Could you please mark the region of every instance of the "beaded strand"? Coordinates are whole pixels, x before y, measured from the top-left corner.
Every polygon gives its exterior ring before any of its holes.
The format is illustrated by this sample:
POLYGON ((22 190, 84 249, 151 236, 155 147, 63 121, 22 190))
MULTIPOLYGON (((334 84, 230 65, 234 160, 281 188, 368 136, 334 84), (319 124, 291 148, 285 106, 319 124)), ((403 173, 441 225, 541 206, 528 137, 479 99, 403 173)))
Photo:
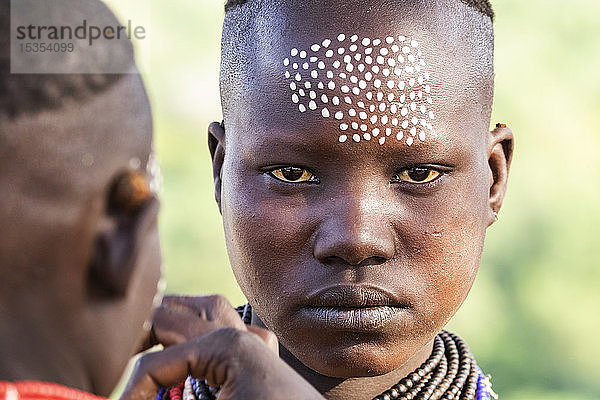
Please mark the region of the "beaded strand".
MULTIPOLYGON (((454 334, 444 330, 435 337, 432 352, 428 359, 418 368, 389 389, 377 396, 372 400, 486 400, 497 399, 497 395, 492 391, 488 376, 484 375, 471 354, 467 345, 461 338, 454 334)), ((188 377, 196 400, 216 400, 218 393, 218 388, 210 387, 206 381, 188 377)), ((179 391, 160 390, 157 400, 180 400, 183 384, 178 386, 179 391)), ((251 324, 252 307, 248 304, 235 308, 246 325, 251 324)))
POLYGON ((37 400, 43 399, 54 400, 109 400, 101 397, 76 389, 51 382, 31 381, 18 381, 14 382, 0 381, 0 399, 37 400))

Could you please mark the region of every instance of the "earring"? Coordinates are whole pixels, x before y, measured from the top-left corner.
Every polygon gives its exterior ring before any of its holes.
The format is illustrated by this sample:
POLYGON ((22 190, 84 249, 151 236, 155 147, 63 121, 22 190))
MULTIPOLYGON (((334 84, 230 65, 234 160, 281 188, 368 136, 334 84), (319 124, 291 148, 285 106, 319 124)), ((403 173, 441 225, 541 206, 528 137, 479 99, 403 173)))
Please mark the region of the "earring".
POLYGON ((494 211, 493 213, 496 223, 499 219, 498 216, 498 212, 494 211))
POLYGON ((154 196, 148 180, 145 174, 139 171, 128 171, 116 178, 109 193, 108 205, 109 209, 116 212, 123 211, 133 213, 139 210, 144 203, 154 196))

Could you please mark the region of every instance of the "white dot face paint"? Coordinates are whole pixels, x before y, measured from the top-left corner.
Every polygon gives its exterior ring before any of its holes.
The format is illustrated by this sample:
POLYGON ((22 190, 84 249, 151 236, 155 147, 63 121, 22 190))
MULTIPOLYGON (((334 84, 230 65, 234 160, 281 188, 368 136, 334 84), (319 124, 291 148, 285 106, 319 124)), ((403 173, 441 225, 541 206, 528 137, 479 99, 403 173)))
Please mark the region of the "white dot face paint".
POLYGON ((390 141, 400 141, 409 146, 426 140, 428 131, 432 131, 434 118, 432 91, 429 72, 425 70, 427 65, 417 40, 403 36, 388 36, 380 38, 362 38, 356 34, 339 33, 331 39, 327 38, 315 42, 307 49, 292 48, 282 61, 284 69, 282 76, 289 80, 290 100, 300 113, 320 113, 321 117, 335 121, 340 133, 338 137, 339 143, 356 143, 372 140, 380 145, 390 141))

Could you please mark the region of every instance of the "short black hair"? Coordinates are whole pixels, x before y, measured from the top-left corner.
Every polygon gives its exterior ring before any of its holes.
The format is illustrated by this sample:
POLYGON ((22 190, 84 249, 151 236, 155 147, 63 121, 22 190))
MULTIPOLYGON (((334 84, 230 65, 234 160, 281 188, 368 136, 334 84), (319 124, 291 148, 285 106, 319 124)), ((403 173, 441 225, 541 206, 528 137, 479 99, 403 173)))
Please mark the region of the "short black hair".
POLYGON ((484 15, 489 17, 493 22, 495 15, 492 6, 489 0, 459 0, 461 1, 484 15))
MULTIPOLYGON (((123 77, 123 74, 19 74, 11 73, 11 34, 10 29, 11 23, 10 0, 0 0, 0 117, 5 116, 12 119, 24 114, 36 114, 45 110, 62 108, 69 101, 82 101, 109 88, 123 77)), ((78 48, 76 53, 77 61, 87 65, 94 65, 110 57, 114 57, 117 51, 119 59, 129 66, 134 66, 134 53, 132 43, 128 40, 121 40, 111 43, 110 47, 99 42, 91 46, 82 46, 78 48)), ((69 22, 80 23, 82 16, 99 14, 108 21, 118 24, 117 18, 104 3, 98 0, 84 1, 77 0, 72 2, 72 7, 60 7, 60 20, 69 22)), ((48 63, 58 61, 55 57, 48 63)))
MULTIPOLYGON (((461 1, 479 12, 493 20, 494 18, 494 13, 493 9, 489 0, 459 0, 461 1)), ((243 5, 248 2, 246 0, 227 0, 225 7, 226 12, 233 8, 243 5)))

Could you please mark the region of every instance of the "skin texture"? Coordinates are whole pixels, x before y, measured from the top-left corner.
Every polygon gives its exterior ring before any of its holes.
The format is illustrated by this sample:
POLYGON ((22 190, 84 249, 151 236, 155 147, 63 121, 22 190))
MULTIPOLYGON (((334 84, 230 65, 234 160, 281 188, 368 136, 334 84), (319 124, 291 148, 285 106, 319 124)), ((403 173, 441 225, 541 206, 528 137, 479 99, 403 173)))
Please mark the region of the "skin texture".
MULTIPOLYGON (((155 400, 159 386, 176 386, 189 374, 221 386, 221 398, 276 399, 322 399, 321 395, 279 358, 276 336, 256 326, 246 327, 228 302, 219 296, 201 298, 167 297, 158 307, 161 258, 157 226, 158 202, 152 191, 155 166, 152 156, 152 118, 149 102, 139 74, 132 65, 129 75, 9 75, 8 45, 0 47, 0 87, 9 90, 0 92, 0 218, 3 230, 0 240, 0 342, 0 387, 8 381, 37 381, 52 382, 102 395, 111 394, 131 355, 159 343, 169 349, 142 356, 122 398, 155 400)), ((61 17, 61 22, 80 21, 81 14, 105 15, 113 26, 116 19, 103 3, 72 1, 59 11, 55 3, 41 2, 31 13, 50 13, 61 17)), ((96 44, 82 47, 73 57, 45 61, 92 64, 121 55, 132 64, 130 42, 96 44)), ((9 0, 0 0, 0 42, 9 36, 9 0)))
POLYGON ((152 332, 148 331, 150 317, 157 299, 161 260, 157 226, 158 201, 152 194, 137 208, 117 208, 109 199, 113 187, 134 164, 147 165, 151 150, 152 128, 150 109, 139 75, 132 74, 123 78, 111 88, 80 104, 69 104, 60 110, 2 120, 0 191, 5 195, 0 207, 0 217, 9 229, 0 238, 0 270, 4 278, 0 283, 0 317, 7 322, 0 325, 0 381, 36 380, 57 383, 101 395, 112 393, 131 355, 160 343, 169 349, 141 357, 122 399, 155 399, 159 388, 177 385, 190 374, 222 386, 222 398, 299 399, 321 399, 320 394, 278 357, 277 338, 271 333, 258 327, 246 327, 230 304, 220 296, 198 298, 168 297, 155 309, 152 332), (293 390, 295 397, 286 396, 289 389, 293 390))
POLYGON ((488 132, 492 76, 476 52, 476 40, 468 32, 484 18, 461 3, 436 6, 426 1, 395 8, 384 1, 366 10, 358 3, 344 8, 344 13, 323 2, 286 3, 274 12, 261 14, 252 37, 255 48, 243 72, 234 76, 241 82, 253 82, 243 90, 224 84, 225 129, 217 123, 209 127, 217 201, 222 212, 229 256, 236 278, 256 313, 254 322, 273 331, 280 341, 282 357, 328 398, 370 398, 387 389, 428 357, 432 340, 459 308, 471 288, 479 265, 485 233, 502 205, 512 152, 512 132, 505 127, 488 132), (409 146, 393 139, 382 146, 375 142, 338 143, 338 123, 315 113, 300 113, 290 99, 289 82, 282 77, 281 62, 292 48, 305 49, 325 37, 334 38, 340 33, 364 37, 409 36, 417 39, 428 59, 436 119, 426 141, 409 146), (431 183, 409 183, 398 178, 415 166, 440 173, 431 183), (280 168, 298 167, 312 179, 306 182, 283 182, 280 168), (392 309, 390 318, 365 318, 357 315, 382 304, 392 309), (352 323, 341 322, 330 316, 353 308, 352 323), (319 319, 312 308, 323 305, 334 311, 319 319))

